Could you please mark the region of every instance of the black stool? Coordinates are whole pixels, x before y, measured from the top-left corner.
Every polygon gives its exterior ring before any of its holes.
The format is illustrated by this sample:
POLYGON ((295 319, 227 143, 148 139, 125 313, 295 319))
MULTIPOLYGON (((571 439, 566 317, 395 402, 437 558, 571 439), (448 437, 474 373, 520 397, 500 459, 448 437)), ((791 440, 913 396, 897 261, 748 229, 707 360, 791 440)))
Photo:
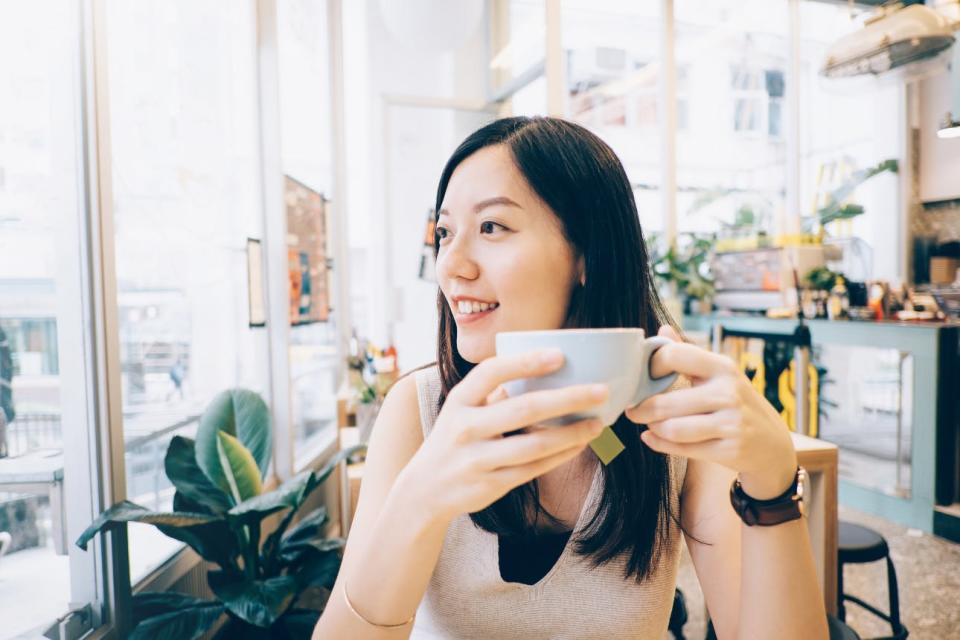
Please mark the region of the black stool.
POLYGON ((907 638, 908 630, 901 624, 899 608, 899 598, 895 568, 890 557, 889 549, 885 539, 878 533, 866 527, 842 521, 839 523, 838 542, 838 616, 841 621, 845 621, 845 601, 854 602, 890 624, 893 635, 878 640, 901 640, 907 638), (889 606, 889 614, 883 612, 859 598, 843 593, 843 571, 845 563, 868 563, 885 559, 887 567, 889 606))

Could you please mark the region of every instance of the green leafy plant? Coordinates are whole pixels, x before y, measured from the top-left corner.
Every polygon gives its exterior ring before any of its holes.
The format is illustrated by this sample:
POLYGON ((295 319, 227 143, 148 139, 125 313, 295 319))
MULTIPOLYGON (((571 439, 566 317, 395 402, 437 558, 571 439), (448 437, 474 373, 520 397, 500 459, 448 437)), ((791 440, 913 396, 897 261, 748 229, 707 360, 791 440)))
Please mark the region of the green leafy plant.
POLYGON ((662 283, 675 283, 678 291, 689 298, 703 300, 712 297, 715 291, 713 281, 707 274, 707 264, 714 240, 712 236, 698 236, 694 235, 682 250, 670 246, 665 253, 659 253, 656 249, 656 238, 651 239, 652 268, 655 278, 662 283))
POLYGON ((829 223, 838 220, 854 218, 864 213, 864 209, 861 205, 847 201, 861 184, 877 175, 887 172, 897 173, 899 169, 898 161, 894 159, 887 159, 874 166, 856 171, 842 184, 828 195, 826 204, 817 210, 815 216, 804 218, 803 227, 805 232, 811 232, 817 224, 822 228, 829 223))
POLYGON ((83 550, 96 533, 132 522, 149 523, 171 538, 184 542, 217 567, 207 573, 208 584, 218 600, 203 600, 176 593, 143 593, 133 596, 134 639, 182 640, 198 638, 222 621, 217 638, 309 638, 339 570, 343 539, 324 537, 328 515, 323 506, 292 522, 309 495, 326 480, 338 464, 364 447, 356 447, 336 453, 319 471, 305 471, 269 492, 262 492, 271 456, 271 428, 268 408, 258 394, 237 388, 217 395, 201 417, 196 440, 176 435, 170 442, 165 457, 165 472, 176 489, 172 512, 155 512, 129 501, 119 502, 100 515, 76 541, 83 550), (263 520, 274 514, 282 514, 277 527, 261 542, 263 520))
POLYGON ((803 284, 809 289, 824 291, 830 291, 836 283, 837 276, 843 275, 835 272, 824 266, 819 266, 812 269, 805 274, 803 278, 803 284))

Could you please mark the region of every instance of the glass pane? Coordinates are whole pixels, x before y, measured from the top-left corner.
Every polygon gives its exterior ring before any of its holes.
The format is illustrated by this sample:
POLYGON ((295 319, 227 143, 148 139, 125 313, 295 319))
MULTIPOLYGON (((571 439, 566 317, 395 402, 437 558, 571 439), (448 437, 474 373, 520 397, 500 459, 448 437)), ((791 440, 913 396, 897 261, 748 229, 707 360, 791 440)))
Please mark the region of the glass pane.
POLYGON ((297 286, 291 293, 290 367, 291 399, 295 454, 305 464, 310 456, 309 439, 322 440, 322 434, 332 434, 336 418, 337 353, 336 309, 331 310, 333 277, 327 268, 328 246, 327 202, 334 197, 333 184, 329 66, 329 37, 326 1, 282 0, 277 4, 281 129, 281 160, 285 181, 288 230, 288 250, 291 256, 291 282, 297 286))
POLYGON ((774 232, 779 217, 785 216, 786 152, 780 103, 784 94, 788 52, 787 0, 677 0, 675 7, 678 78, 678 107, 684 118, 678 118, 677 155, 677 205, 678 231, 682 234, 716 234, 737 237, 774 232))
MULTIPOLYGON (((490 9, 489 51, 490 55, 489 66, 491 87, 495 93, 508 87, 519 78, 536 71, 543 64, 545 52, 545 0, 503 0, 489 3, 490 9)), ((543 114, 546 107, 546 93, 543 87, 533 92, 528 84, 520 105, 514 103, 512 111, 515 115, 543 114), (540 95, 542 90, 542 101, 536 102, 533 98, 540 95)))
MULTIPOLYGON (((902 155, 902 136, 897 134, 905 123, 901 83, 862 77, 828 80, 819 75, 829 45, 844 35, 861 27, 866 13, 849 11, 849 7, 823 3, 801 2, 801 69, 802 77, 801 108, 801 211, 806 229, 813 229, 832 192, 845 185, 856 183, 858 172, 876 168, 887 159, 899 159, 902 155)), ((898 260, 879 257, 899 255, 898 234, 889 231, 898 228, 900 212, 899 179, 893 171, 884 171, 858 185, 846 202, 862 206, 865 213, 854 218, 828 223, 826 232, 844 247, 843 262, 835 267, 853 281, 872 279, 899 280, 898 260)))
MULTIPOLYGON (((173 435, 193 435, 200 413, 215 394, 230 387, 247 387, 267 397, 269 384, 266 329, 248 327, 246 238, 262 238, 262 227, 257 118, 255 14, 252 3, 240 3, 225 12, 218 1, 157 0, 133 3, 116 0, 108 3, 108 37, 114 209, 128 499, 150 508, 163 509, 171 506, 173 489, 164 476, 163 455, 173 435)), ((169 556, 179 546, 146 526, 134 525, 130 531, 131 579, 136 582, 169 556)))
POLYGON ((389 227, 386 231, 392 243, 390 268, 402 310, 394 322, 394 340, 399 349, 398 357, 405 371, 436 360, 437 346, 436 282, 432 246, 424 252, 427 235, 432 238, 432 226, 438 178, 453 149, 470 133, 489 123, 494 118, 491 113, 428 107, 392 106, 387 113, 387 129, 390 135, 385 141, 389 171, 385 197, 389 227), (430 131, 429 137, 421 134, 426 130, 430 131))
MULTIPOLYGON (((59 316, 58 294, 67 285, 60 275, 69 266, 57 249, 63 243, 77 243, 79 238, 64 238, 63 220, 82 215, 79 184, 76 78, 79 25, 75 13, 49 1, 27 3, 4 0, 0 2, 0 86, 5 90, 0 102, 0 539, 0 637, 14 637, 49 623, 65 613, 71 600, 70 562, 63 505, 64 454, 58 328, 64 320, 59 316)), ((83 429, 82 420, 74 420, 70 427, 83 429)))
MULTIPOLYGON (((641 3, 622 0, 563 0, 562 5, 562 40, 567 63, 566 76, 568 88, 568 117, 593 131, 610 145, 623 163, 632 185, 644 232, 649 237, 663 231, 663 220, 660 193, 660 147, 658 101, 660 70, 660 3, 641 3)), ((685 95, 678 103, 686 113, 685 95)))
POLYGON ((820 345, 815 348, 814 363, 820 376, 820 437, 837 444, 841 448, 839 474, 845 479, 901 497, 910 498, 911 472, 913 359, 909 354, 895 349, 820 345))

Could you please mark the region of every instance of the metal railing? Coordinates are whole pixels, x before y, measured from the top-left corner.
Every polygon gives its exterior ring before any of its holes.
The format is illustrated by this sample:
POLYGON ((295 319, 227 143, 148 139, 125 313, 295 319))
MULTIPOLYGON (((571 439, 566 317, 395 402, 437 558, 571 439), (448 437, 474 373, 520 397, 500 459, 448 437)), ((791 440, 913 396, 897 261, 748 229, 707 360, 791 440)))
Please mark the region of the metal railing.
POLYGON ((61 415, 54 413, 19 413, 12 422, 5 425, 0 425, 0 457, 15 457, 37 449, 62 448, 62 428, 61 415))

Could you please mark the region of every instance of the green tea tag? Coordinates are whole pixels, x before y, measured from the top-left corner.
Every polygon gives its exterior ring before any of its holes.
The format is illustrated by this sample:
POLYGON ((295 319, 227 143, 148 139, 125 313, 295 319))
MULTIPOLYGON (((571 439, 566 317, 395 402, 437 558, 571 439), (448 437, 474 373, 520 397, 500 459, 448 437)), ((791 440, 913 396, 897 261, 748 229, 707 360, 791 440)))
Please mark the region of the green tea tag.
POLYGON ((604 465, 608 464, 620 454, 626 448, 614 432, 611 427, 607 426, 596 439, 590 442, 590 446, 604 465))

